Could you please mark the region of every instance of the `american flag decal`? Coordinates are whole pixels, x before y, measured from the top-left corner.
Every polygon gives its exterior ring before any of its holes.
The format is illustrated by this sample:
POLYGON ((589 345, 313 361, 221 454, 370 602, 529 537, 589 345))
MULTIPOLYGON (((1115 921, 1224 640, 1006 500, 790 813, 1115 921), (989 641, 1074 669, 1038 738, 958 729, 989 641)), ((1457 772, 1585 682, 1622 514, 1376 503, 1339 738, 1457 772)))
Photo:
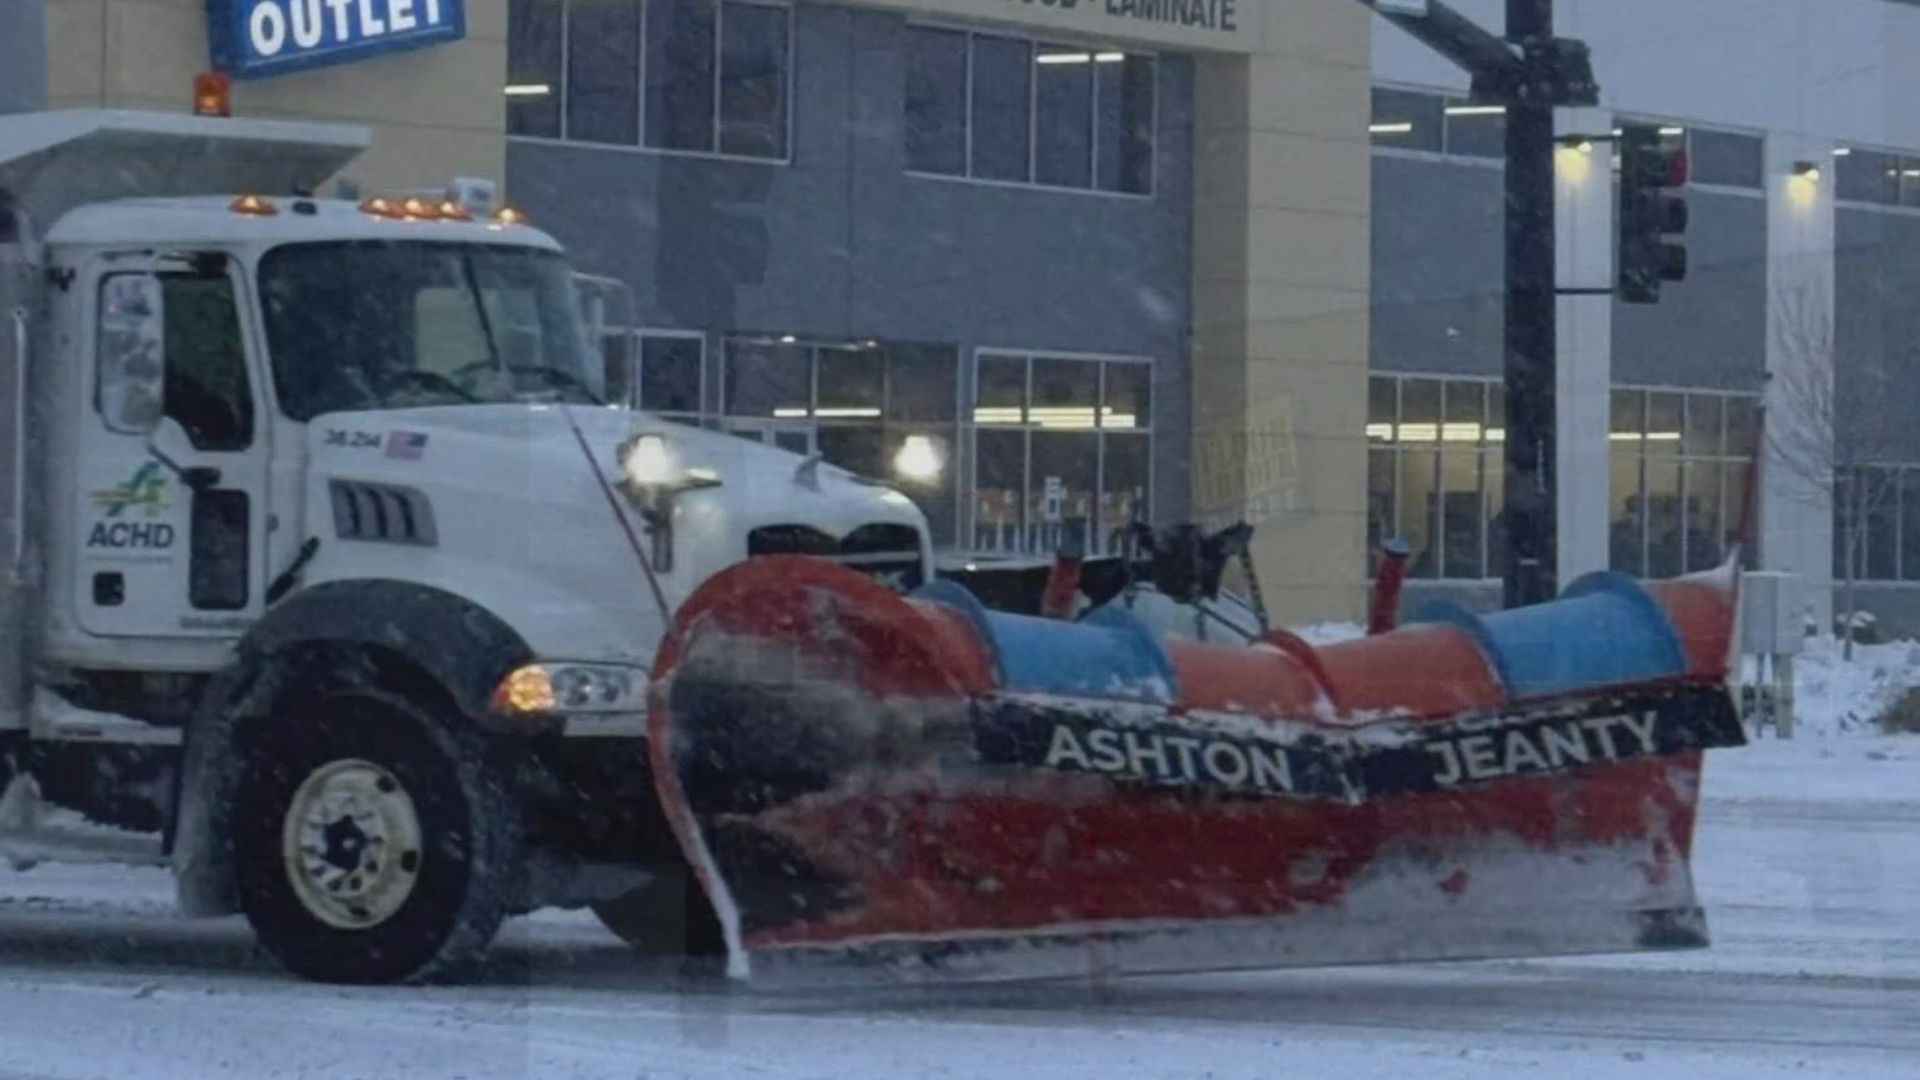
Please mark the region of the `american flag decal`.
POLYGON ((423 456, 428 437, 426 433, 397 431, 389 434, 386 444, 386 457, 391 459, 418 460, 423 456))

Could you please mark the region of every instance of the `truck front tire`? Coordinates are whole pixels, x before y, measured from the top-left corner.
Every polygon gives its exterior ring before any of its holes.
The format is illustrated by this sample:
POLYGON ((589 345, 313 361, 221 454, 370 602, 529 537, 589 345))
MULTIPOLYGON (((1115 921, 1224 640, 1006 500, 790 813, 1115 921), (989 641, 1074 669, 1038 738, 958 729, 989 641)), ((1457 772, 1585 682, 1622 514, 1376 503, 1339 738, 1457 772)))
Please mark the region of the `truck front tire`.
POLYGON ((521 866, 517 812, 504 786, 483 761, 476 733, 437 720, 416 704, 372 686, 298 691, 289 707, 243 736, 243 766, 233 806, 234 877, 240 906, 266 950, 294 973, 323 982, 384 983, 427 981, 453 974, 480 958, 497 931, 513 895, 512 876, 521 866))

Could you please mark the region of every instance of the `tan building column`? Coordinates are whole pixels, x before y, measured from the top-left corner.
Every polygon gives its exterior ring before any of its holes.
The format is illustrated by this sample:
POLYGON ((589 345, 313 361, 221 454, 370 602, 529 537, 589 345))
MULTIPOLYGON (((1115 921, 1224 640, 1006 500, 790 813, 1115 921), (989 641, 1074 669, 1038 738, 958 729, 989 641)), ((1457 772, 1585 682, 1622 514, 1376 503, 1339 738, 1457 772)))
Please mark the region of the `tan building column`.
MULTIPOLYGON (((374 128, 373 148, 350 167, 347 174, 369 189, 432 186, 459 176, 504 180, 504 87, 508 0, 466 0, 467 35, 463 40, 330 67, 233 83, 235 115, 361 123, 374 128)), ((206 0, 47 0, 49 109, 113 107, 183 112, 190 108, 193 75, 210 69, 206 0)))
POLYGON ((1359 618, 1365 598, 1366 399, 1369 347, 1371 14, 1359 4, 1326 0, 1269 0, 1263 51, 1249 56, 1205 55, 1196 64, 1193 342, 1194 482, 1196 513, 1213 525, 1243 513, 1256 527, 1255 559, 1276 622, 1359 618))

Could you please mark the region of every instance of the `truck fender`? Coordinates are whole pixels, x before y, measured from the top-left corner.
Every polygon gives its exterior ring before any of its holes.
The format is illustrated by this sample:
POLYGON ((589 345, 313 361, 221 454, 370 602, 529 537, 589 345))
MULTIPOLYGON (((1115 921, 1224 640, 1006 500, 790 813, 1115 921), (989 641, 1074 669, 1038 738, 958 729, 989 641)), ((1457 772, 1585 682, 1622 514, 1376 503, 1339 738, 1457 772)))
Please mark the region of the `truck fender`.
POLYGON ((462 715, 484 725, 490 718, 489 699, 500 678, 534 656, 527 642, 498 616, 456 594, 428 586, 389 580, 340 580, 316 585, 280 602, 242 638, 230 663, 213 678, 185 734, 184 753, 166 839, 182 913, 197 918, 234 912, 227 815, 238 776, 237 735, 246 725, 269 717, 288 677, 296 675, 301 653, 319 647, 359 646, 400 658, 437 685, 462 715))

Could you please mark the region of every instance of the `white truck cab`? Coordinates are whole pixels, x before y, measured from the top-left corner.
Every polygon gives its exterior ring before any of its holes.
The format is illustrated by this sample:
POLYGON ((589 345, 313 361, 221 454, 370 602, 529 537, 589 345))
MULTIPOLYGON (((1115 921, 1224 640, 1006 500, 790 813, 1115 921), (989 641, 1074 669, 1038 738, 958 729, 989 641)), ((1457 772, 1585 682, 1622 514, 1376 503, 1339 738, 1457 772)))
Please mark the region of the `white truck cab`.
POLYGON ((560 245, 513 213, 436 197, 327 199, 309 193, 368 144, 361 128, 119 112, 69 112, 0 118, 0 557, 0 853, 19 860, 89 851, 171 863, 188 913, 246 912, 267 947, 293 970, 315 978, 379 981, 425 978, 476 957, 503 915, 543 905, 592 903, 611 927, 641 945, 698 945, 704 912, 653 805, 642 738, 648 667, 678 603, 712 573, 747 556, 799 551, 843 560, 910 588, 931 573, 926 521, 908 498, 869 479, 732 435, 665 421, 601 399, 604 372, 560 245))

